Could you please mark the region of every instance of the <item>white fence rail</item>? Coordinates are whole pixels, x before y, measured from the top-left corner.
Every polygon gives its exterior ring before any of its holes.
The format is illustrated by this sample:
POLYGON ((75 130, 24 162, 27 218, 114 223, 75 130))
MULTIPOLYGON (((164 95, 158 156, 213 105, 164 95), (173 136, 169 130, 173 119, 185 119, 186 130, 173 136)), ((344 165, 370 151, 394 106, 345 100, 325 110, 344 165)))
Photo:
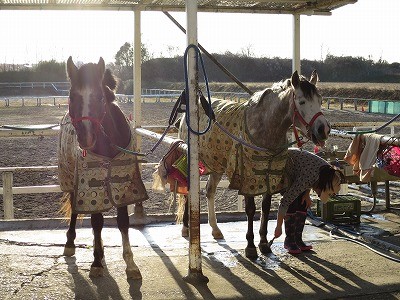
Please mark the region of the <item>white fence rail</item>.
MULTIPOLYGON (((0 102, 4 101, 6 108, 17 103, 21 102, 21 106, 25 106, 27 102, 36 102, 36 107, 49 102, 55 106, 63 102, 65 103, 68 99, 68 95, 60 95, 56 96, 4 96, 0 97, 0 102)), ((161 99, 166 99, 172 102, 176 100, 181 94, 183 90, 155 89, 142 89, 141 97, 144 104, 147 100, 145 99, 155 99, 156 102, 161 102, 161 99)), ((210 96, 235 101, 241 101, 249 98, 248 93, 224 92, 212 92, 210 96)), ((132 103, 134 95, 117 94, 116 98, 118 102, 128 103, 132 103)), ((16 86, 29 87, 30 84, 34 87, 45 87, 48 83, 20 83, 14 85, 16 86)), ((55 87, 53 88, 59 92, 66 92, 69 90, 62 90, 55 87)), ((0 90, 2 84, 0 82, 0 90)))
MULTIPOLYGON (((3 187, 0 187, 0 192, 3 196, 3 201, 4 219, 9 220, 14 219, 14 206, 13 195, 24 194, 58 193, 62 192, 59 185, 22 186, 16 187, 13 186, 13 177, 15 173, 42 172, 57 170, 57 166, 36 166, 32 167, 0 167, 0 172, 2 176, 3 187)), ((0 137, 19 136, 53 136, 58 134, 59 127, 55 127, 51 129, 35 131, 37 130, 20 130, 12 129, 0 130, 0 137), (6 134, 2 135, 2 131, 6 131, 6 134)), ((142 136, 153 139, 159 139, 161 135, 145 128, 137 128, 136 133, 142 136)), ((169 145, 177 139, 167 136, 163 139, 163 143, 169 145)), ((239 196, 237 210, 239 211, 243 211, 243 197, 239 196)), ((230 183, 226 180, 222 180, 218 186, 226 189, 230 183)), ((154 168, 158 163, 146 163, 141 165, 145 168, 154 168)), ((151 190, 152 186, 152 182, 147 180, 144 184, 147 190, 151 190)), ((205 187, 207 181, 202 181, 200 184, 201 188, 205 187)), ((160 129, 156 126, 149 126, 150 129, 160 129)), ((182 149, 186 151, 186 145, 182 145, 182 149)))

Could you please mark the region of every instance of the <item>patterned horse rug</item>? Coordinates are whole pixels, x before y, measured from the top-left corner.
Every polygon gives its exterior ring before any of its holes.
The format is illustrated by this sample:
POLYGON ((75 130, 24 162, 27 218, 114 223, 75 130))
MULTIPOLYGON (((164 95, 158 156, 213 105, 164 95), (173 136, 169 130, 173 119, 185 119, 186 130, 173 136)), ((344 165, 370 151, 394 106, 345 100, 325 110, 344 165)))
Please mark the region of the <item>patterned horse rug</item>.
MULTIPOLYGON (((60 174, 60 185, 63 192, 74 192, 74 196, 72 208, 74 213, 86 213, 90 214, 107 211, 113 207, 119 207, 147 200, 148 196, 140 175, 137 157, 133 155, 121 152, 112 159, 87 151, 86 156, 79 146, 75 130, 70 121, 70 116, 63 117, 60 136, 58 158, 60 174)), ((135 139, 132 134, 130 143, 127 149, 134 151, 135 139)))
MULTIPOLYGON (((207 134, 200 136, 200 159, 205 165, 207 169, 220 174, 224 173, 228 176, 230 183, 229 188, 237 190, 239 194, 247 196, 253 196, 266 193, 273 194, 283 189, 283 178, 287 155, 287 149, 280 153, 268 152, 262 152, 255 150, 243 145, 230 137, 214 124, 207 134)), ((220 124, 232 134, 243 139, 247 144, 257 145, 257 142, 252 140, 248 132, 247 126, 244 113, 248 103, 244 103, 240 104, 235 102, 223 100, 215 100, 212 104, 216 119, 220 124)), ((201 125, 205 126, 204 119, 201 125)))

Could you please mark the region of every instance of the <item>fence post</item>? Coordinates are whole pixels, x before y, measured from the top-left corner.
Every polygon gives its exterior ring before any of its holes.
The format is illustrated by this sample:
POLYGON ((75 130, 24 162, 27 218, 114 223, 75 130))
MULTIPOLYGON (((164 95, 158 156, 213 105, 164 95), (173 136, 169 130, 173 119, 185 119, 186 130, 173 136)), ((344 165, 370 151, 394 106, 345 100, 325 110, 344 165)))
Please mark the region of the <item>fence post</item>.
POLYGON ((13 195, 12 186, 13 188, 13 173, 11 172, 5 172, 2 174, 3 186, 3 199, 4 215, 4 219, 14 219, 13 195))
POLYGON ((238 205, 237 209, 239 212, 243 212, 244 210, 244 196, 242 195, 238 195, 238 205))

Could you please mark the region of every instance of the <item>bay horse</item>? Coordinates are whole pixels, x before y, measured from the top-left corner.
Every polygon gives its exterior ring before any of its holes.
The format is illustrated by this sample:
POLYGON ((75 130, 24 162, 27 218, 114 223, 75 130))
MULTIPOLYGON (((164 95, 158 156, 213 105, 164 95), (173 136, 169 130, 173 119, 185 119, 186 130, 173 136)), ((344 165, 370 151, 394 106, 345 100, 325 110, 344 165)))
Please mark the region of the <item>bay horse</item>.
MULTIPOLYGON (((330 125, 321 111, 322 99, 316 87, 318 75, 314 69, 309 80, 300 75, 295 71, 290 78, 273 84, 272 87, 254 93, 248 101, 240 104, 226 100, 212 100, 212 107, 214 111, 216 120, 220 125, 213 124, 210 130, 200 137, 199 159, 207 168, 209 175, 206 187, 206 195, 208 202, 208 221, 212 229, 212 234, 215 239, 223 239, 223 235, 218 227, 215 211, 215 195, 217 186, 224 173, 230 182, 230 188, 239 190, 239 194, 245 195, 245 210, 248 222, 246 256, 250 258, 257 257, 257 251, 254 244, 253 221, 256 209, 254 199, 255 195, 264 195, 262 203, 259 250, 265 254, 271 251, 266 237, 268 217, 271 203, 271 195, 280 191, 284 186, 282 181, 284 168, 286 163, 288 142, 286 135, 291 125, 299 147, 305 142, 299 137, 299 131, 316 145, 323 146, 330 132, 330 125), (242 137, 246 143, 231 138, 227 133, 242 137)), ((188 206, 186 201, 183 221, 182 236, 188 236, 188 206)), ((186 117, 182 117, 179 129, 179 138, 183 139, 187 137, 186 117)), ((208 120, 206 114, 201 114, 200 119, 200 125, 205 127, 208 120)))
POLYGON ((110 70, 105 68, 104 59, 100 58, 98 64, 90 63, 77 67, 70 56, 66 67, 70 84, 68 112, 61 121, 58 150, 58 165, 60 186, 64 192, 62 200, 63 206, 61 210, 66 216, 70 216, 69 228, 67 232, 67 240, 64 250, 64 256, 71 256, 75 254, 75 246, 74 242, 76 235, 75 229, 78 214, 91 214, 91 221, 94 237, 94 259, 90 271, 90 276, 95 277, 103 276, 104 272, 102 261, 104 257, 104 252, 101 234, 104 223, 102 212, 109 210, 113 206, 117 207, 117 224, 122 236, 123 256, 126 263, 126 274, 128 279, 142 279, 139 268, 134 262, 128 234, 129 220, 127 205, 148 199, 145 188, 141 179, 137 157, 121 150, 121 148, 133 149, 135 141, 131 129, 130 123, 116 103, 114 91, 117 83, 110 70))

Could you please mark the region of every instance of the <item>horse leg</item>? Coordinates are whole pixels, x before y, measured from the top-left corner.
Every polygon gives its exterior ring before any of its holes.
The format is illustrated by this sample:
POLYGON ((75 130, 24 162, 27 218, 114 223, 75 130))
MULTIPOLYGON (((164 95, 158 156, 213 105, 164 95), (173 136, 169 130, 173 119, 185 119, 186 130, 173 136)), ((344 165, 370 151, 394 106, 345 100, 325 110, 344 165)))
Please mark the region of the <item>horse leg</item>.
POLYGON ((141 279, 142 277, 140 271, 138 267, 135 263, 133 259, 133 255, 130 244, 128 231, 129 229, 129 218, 128 213, 127 206, 117 208, 117 221, 118 227, 121 233, 122 239, 123 253, 123 257, 125 261, 127 266, 126 270, 126 274, 128 279, 141 279))
POLYGON ((183 196, 185 197, 185 204, 183 218, 183 222, 182 231, 181 233, 182 237, 188 237, 189 235, 189 207, 188 198, 187 196, 183 196))
POLYGON ((101 261, 104 257, 104 253, 103 244, 101 237, 101 233, 104 223, 104 219, 102 213, 91 214, 91 223, 93 231, 94 237, 94 260, 91 266, 89 276, 94 277, 101 277, 104 273, 104 269, 101 261))
POLYGON ((206 189, 206 195, 208 202, 208 219, 209 223, 212 228, 212 234, 215 239, 222 239, 224 238, 222 233, 218 227, 217 222, 215 208, 215 197, 217 186, 220 181, 223 175, 215 173, 211 173, 207 182, 206 189))
POLYGON ((66 256, 70 257, 74 255, 75 253, 75 246, 74 241, 76 237, 76 232, 75 230, 76 226, 77 214, 71 214, 69 226, 69 228, 66 235, 67 235, 67 241, 64 248, 64 252, 63 255, 66 256))
POLYGON ((254 243, 253 221, 254 219, 256 208, 255 204, 254 197, 245 196, 245 210, 247 218, 248 223, 248 227, 246 235, 247 245, 245 249, 245 256, 252 259, 253 258, 257 258, 258 256, 256 247, 254 243))
POLYGON ((263 197, 262 204, 261 217, 260 228, 259 232, 260 236, 259 250, 260 250, 262 254, 267 254, 272 252, 267 239, 268 219, 270 211, 271 205, 272 195, 266 194, 264 194, 263 197))

